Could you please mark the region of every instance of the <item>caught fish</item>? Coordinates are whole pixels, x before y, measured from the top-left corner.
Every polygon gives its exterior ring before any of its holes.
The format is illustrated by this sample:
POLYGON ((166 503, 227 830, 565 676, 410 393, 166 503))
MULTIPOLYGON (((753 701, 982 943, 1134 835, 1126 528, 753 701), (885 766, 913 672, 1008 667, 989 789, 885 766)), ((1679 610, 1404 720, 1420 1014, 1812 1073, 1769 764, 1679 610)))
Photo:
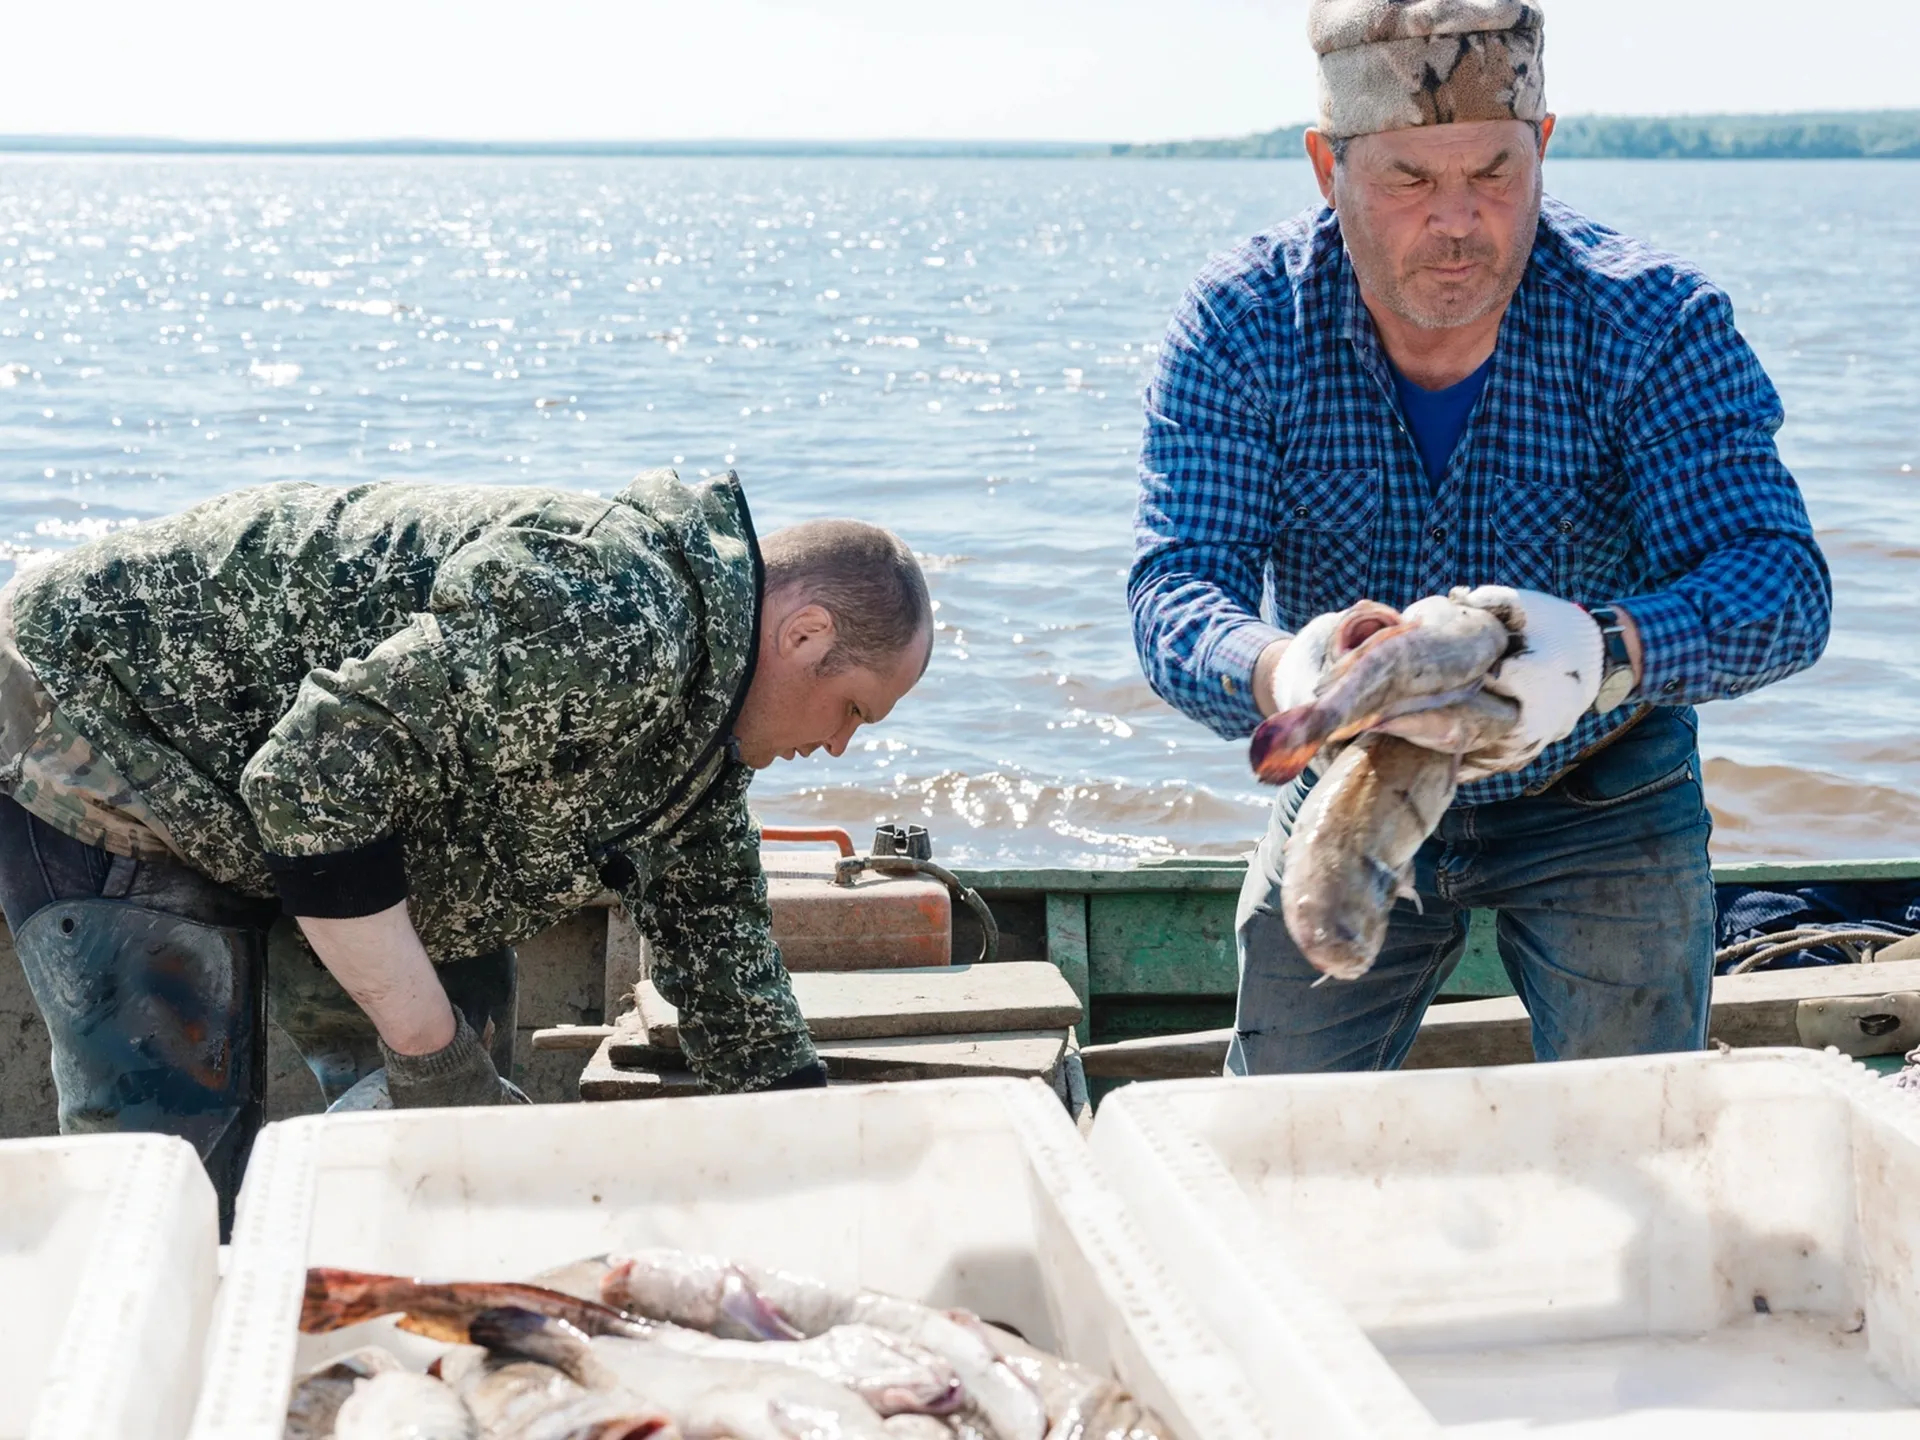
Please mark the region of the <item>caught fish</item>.
MULTIPOLYGON (((1448 809, 1458 784, 1459 756, 1430 749, 1394 735, 1374 733, 1355 739, 1332 763, 1308 795, 1285 847, 1281 889, 1283 915, 1290 935, 1314 968, 1337 979, 1356 980, 1371 967, 1384 941, 1391 906, 1398 895, 1419 901, 1411 880, 1415 855, 1448 809)), ((1466 749, 1490 743, 1511 727, 1517 708, 1495 696, 1478 696, 1451 719, 1466 749)))
POLYGON ((431 1376, 394 1369, 357 1382, 353 1392, 340 1407, 333 1430, 334 1440, 482 1440, 472 1414, 448 1384, 431 1376))
POLYGON ((1366 600, 1346 611, 1328 647, 1327 669, 1311 702, 1268 717, 1255 732, 1249 749, 1252 768, 1261 780, 1278 785, 1299 776, 1321 747, 1409 717, 1454 706, 1478 693, 1489 670, 1508 654, 1516 640, 1504 622, 1491 612, 1437 596, 1421 600, 1402 612, 1366 600))
POLYGON ((1171 1434, 1162 1420, 1110 1378, 1045 1351, 996 1326, 977 1321, 1007 1364, 1030 1383, 1043 1398, 1048 1418, 1048 1440, 1166 1440, 1171 1434))
POLYGON ((853 1324, 877 1327, 942 1357, 956 1372, 966 1394, 1002 1440, 1044 1440, 1048 1428, 1045 1405, 1033 1386, 1007 1365, 971 1315, 939 1311, 908 1300, 868 1290, 840 1290, 813 1279, 672 1250, 652 1250, 615 1258, 603 1282, 602 1298, 608 1305, 692 1328, 757 1335, 766 1340, 821 1335, 837 1326, 853 1324))
POLYGON ((338 1413, 359 1382, 402 1367, 399 1361, 384 1349, 372 1346, 351 1351, 301 1377, 293 1386, 285 1421, 284 1440, 328 1440, 334 1433, 338 1413))
POLYGON ((672 1416, 685 1440, 888 1440, 881 1417, 851 1391, 806 1372, 782 1366, 713 1359, 675 1352, 646 1342, 613 1335, 589 1336, 562 1319, 511 1308, 487 1312, 471 1321, 473 1339, 497 1354, 514 1355, 558 1368, 583 1388, 645 1396, 672 1416))
POLYGON ((510 1307, 562 1320, 590 1335, 614 1335, 641 1340, 686 1355, 744 1364, 789 1366, 851 1389, 882 1415, 901 1413, 946 1414, 958 1409, 964 1397, 962 1381, 954 1366, 938 1354, 880 1327, 856 1324, 838 1325, 816 1336, 760 1342, 730 1340, 658 1319, 638 1319, 619 1308, 542 1286, 499 1282, 425 1282, 407 1278, 316 1268, 310 1270, 301 1328, 310 1331, 330 1330, 386 1314, 400 1314, 400 1328, 452 1343, 467 1343, 472 1319, 486 1311, 510 1307))
POLYGON ((468 1351, 461 1359, 443 1366, 442 1375, 468 1407, 486 1440, 682 1440, 671 1419, 660 1408, 625 1394, 590 1391, 554 1367, 530 1361, 497 1362, 483 1353, 468 1351))
POLYGON ((425 1282, 410 1278, 313 1266, 308 1273, 299 1328, 306 1333, 325 1333, 393 1313, 400 1315, 400 1329, 457 1345, 471 1343, 467 1329, 475 1316, 489 1310, 512 1306, 561 1319, 589 1335, 605 1333, 644 1337, 651 1328, 606 1305, 537 1286, 511 1282, 425 1282))

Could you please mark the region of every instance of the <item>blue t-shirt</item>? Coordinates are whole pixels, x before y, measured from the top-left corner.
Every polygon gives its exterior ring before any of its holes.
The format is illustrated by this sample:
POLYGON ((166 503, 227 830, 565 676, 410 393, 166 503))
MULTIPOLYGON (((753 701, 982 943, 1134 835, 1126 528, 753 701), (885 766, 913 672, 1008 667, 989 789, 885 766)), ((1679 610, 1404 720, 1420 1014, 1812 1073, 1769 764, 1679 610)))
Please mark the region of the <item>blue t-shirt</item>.
POLYGON ((1412 382, 1389 361, 1401 406, 1430 481, 1438 486, 1488 376, 1492 361, 1492 356, 1462 381, 1438 391, 1425 390, 1412 382))

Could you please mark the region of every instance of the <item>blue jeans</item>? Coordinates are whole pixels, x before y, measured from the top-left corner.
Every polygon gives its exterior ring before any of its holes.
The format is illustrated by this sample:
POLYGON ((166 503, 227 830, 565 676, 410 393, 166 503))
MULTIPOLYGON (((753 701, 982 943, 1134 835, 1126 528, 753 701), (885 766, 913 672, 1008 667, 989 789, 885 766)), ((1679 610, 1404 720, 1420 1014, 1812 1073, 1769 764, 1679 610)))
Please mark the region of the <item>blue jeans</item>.
POLYGON ((1360 980, 1325 982, 1294 945, 1281 915, 1280 882, 1283 848, 1308 787, 1299 781, 1282 789, 1244 885, 1236 918, 1240 978, 1235 1033, 1226 1065, 1230 1075, 1397 1069, 1410 1049, 1425 1011, 1463 953, 1471 908, 1495 910, 1500 958, 1530 1016, 1535 1059, 1552 1060, 1701 1049, 1705 1045, 1714 943, 1715 898, 1707 851, 1710 824, 1701 786, 1694 712, 1657 707, 1645 719, 1538 795, 1450 810, 1417 855, 1415 881, 1424 910, 1396 901, 1381 954, 1360 980))

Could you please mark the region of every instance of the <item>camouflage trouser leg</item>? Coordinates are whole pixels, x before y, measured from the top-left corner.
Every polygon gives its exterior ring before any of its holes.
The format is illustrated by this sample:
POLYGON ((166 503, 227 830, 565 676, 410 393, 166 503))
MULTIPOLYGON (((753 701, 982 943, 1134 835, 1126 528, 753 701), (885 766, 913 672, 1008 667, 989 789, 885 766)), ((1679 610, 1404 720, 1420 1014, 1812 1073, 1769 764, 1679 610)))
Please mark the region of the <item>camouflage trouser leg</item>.
MULTIPOLYGON (((291 919, 275 924, 268 941, 268 1014, 272 1024, 287 1034, 313 1073, 329 1106, 361 1079, 384 1065, 372 1022, 318 960, 291 919)), ((436 973, 451 1000, 489 1049, 497 1071, 505 1078, 513 1074, 513 1047, 517 1015, 517 966, 515 952, 508 946, 473 957, 436 966, 436 973)))

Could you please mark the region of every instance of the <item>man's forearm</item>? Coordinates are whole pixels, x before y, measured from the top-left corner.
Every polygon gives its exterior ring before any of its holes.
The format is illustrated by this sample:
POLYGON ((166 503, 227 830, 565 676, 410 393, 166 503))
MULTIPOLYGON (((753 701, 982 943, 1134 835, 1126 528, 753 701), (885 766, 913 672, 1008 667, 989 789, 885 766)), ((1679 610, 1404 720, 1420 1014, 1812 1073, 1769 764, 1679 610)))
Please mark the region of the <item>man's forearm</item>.
POLYGON ((450 1002, 411 922, 405 901, 372 915, 347 919, 299 917, 298 923, 321 961, 368 1016, 389 1048, 402 1055, 425 1055, 444 1049, 454 1038, 456 1026, 450 1002))

